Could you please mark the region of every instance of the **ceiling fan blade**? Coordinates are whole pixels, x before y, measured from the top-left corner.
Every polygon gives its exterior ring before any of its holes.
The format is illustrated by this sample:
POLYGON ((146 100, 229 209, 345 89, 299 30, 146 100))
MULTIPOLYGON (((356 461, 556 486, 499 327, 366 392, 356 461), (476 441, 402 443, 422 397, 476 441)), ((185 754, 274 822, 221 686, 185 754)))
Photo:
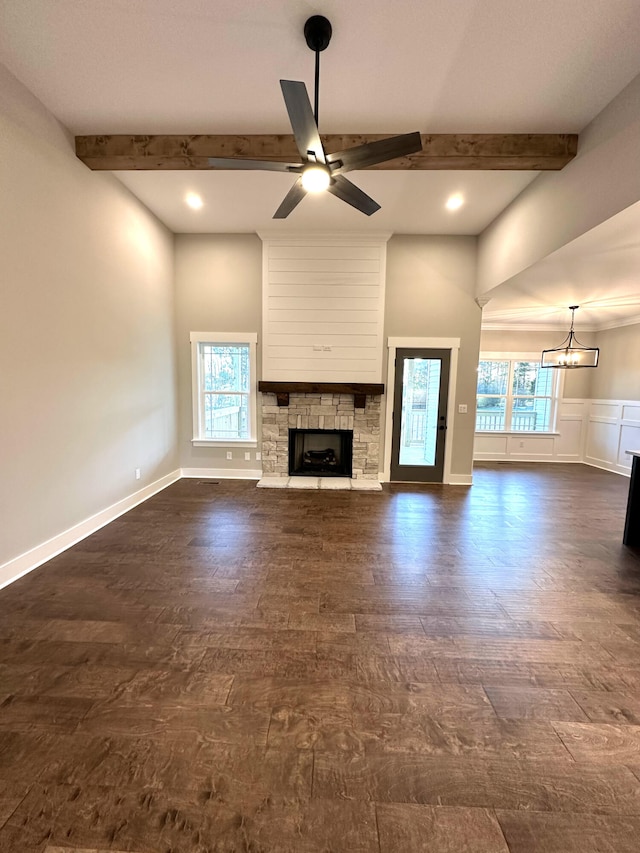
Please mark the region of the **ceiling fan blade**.
POLYGON ((327 191, 369 216, 380 209, 380 205, 350 181, 342 175, 337 175, 333 179, 327 191))
POLYGON ((283 172, 298 172, 302 170, 302 164, 296 164, 265 160, 259 160, 243 158, 209 158, 208 162, 210 166, 216 169, 237 170, 265 170, 283 172))
POLYGON ((373 165, 417 152, 422 150, 421 136, 419 132, 413 132, 368 143, 345 150, 327 155, 328 165, 337 164, 332 170, 332 174, 338 174, 356 169, 363 169, 373 165))
POLYGON ((305 84, 299 81, 279 80, 294 135, 297 147, 304 160, 308 160, 308 152, 312 151, 317 161, 324 164, 326 160, 324 151, 305 84))
POLYGON ((299 177, 287 194, 279 207, 273 216, 274 219, 282 219, 286 218, 302 199, 306 195, 306 191, 302 185, 302 181, 299 177))

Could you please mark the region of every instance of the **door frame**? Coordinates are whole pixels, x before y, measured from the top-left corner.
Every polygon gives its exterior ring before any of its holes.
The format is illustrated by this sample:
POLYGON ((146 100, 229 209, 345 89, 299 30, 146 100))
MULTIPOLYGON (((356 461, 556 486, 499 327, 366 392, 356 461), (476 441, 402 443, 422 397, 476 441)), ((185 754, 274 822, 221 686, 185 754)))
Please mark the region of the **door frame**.
POLYGON ((383 482, 390 482, 391 450, 391 445, 393 422, 394 386, 396 353, 397 349, 432 349, 451 350, 447 408, 447 426, 444 455, 443 484, 451 484, 451 467, 453 428, 454 424, 456 383, 457 379, 458 356, 460 345, 460 338, 446 338, 388 337, 387 341, 388 355, 386 392, 384 457, 383 482))

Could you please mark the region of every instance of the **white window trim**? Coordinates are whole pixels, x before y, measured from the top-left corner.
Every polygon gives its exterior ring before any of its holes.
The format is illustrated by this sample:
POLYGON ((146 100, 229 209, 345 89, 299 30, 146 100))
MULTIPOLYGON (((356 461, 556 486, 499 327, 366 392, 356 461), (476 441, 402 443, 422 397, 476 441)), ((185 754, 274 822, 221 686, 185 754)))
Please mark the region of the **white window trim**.
MULTIPOLYGON (((551 397, 551 410, 548 429, 535 431, 506 429, 502 430, 474 430, 477 435, 489 435, 548 436, 559 435, 557 428, 557 422, 559 411, 559 404, 563 394, 565 376, 563 371, 556 370, 551 397)), ((541 362, 541 352, 480 352, 478 361, 492 360, 507 361, 511 362, 516 361, 541 362)), ((513 393, 509 389, 507 396, 505 415, 505 423, 510 423, 513 393)), ((509 382, 511 382, 512 367, 510 363, 509 382)), ((536 396, 534 395, 515 395, 519 396, 536 396)), ((478 394, 476 388, 476 402, 478 394)), ((491 396, 504 396, 502 395, 487 395, 491 396)))
POLYGON ((191 345, 193 432, 192 445, 198 447, 238 447, 253 448, 257 447, 257 343, 258 337, 257 333, 250 332, 225 333, 221 332, 190 332, 190 339, 191 345), (249 420, 250 426, 250 438, 243 440, 217 439, 209 439, 201 437, 201 403, 199 343, 249 344, 250 366, 249 420))

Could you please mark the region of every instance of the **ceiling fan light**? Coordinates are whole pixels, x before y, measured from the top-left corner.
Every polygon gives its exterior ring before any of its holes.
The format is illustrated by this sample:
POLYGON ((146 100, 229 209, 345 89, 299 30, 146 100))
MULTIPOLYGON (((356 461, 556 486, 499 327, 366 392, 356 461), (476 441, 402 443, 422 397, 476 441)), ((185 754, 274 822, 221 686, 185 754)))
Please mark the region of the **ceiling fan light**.
POLYGON ((316 164, 307 166, 303 171, 302 176, 302 186, 307 192, 314 193, 318 193, 327 189, 330 184, 330 175, 329 171, 326 167, 316 164))

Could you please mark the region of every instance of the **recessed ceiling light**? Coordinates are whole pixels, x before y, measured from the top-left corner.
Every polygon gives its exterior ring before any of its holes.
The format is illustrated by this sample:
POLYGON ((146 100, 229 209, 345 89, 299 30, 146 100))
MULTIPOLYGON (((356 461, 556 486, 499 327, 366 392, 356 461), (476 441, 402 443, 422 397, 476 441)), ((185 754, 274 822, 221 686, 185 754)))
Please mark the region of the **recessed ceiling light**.
POLYGON ((457 210, 464 204, 464 200, 461 194, 454 194, 448 198, 445 206, 448 210, 453 211, 457 210))
POLYGON ((191 192, 186 195, 185 200, 186 204, 190 207, 195 210, 202 208, 203 204, 202 198, 196 193, 191 192))

